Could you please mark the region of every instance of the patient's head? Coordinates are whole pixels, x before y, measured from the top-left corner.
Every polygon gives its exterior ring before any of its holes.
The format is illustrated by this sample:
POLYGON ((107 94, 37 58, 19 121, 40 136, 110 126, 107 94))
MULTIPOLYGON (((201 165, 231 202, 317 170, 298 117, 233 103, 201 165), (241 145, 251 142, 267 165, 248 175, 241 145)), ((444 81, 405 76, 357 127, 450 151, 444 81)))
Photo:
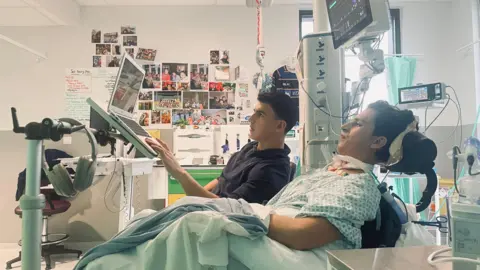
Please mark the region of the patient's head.
POLYGON ((353 157, 361 161, 371 164, 386 162, 390 156, 389 152, 389 148, 392 142, 399 134, 405 130, 407 126, 415 120, 413 113, 409 110, 402 110, 390 105, 385 101, 378 101, 369 105, 368 108, 357 116, 350 122, 342 126, 342 131, 338 149, 339 154, 353 157))

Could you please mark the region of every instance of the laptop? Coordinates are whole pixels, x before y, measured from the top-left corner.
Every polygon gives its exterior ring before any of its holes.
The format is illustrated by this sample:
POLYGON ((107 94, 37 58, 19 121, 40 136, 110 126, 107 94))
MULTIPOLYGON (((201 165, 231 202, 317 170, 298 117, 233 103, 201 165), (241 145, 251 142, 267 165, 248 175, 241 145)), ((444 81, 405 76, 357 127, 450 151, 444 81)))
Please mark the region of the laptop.
POLYGON ((109 103, 107 111, 111 114, 116 121, 122 122, 138 136, 145 137, 150 137, 149 133, 136 121, 134 114, 135 109, 144 78, 145 72, 142 67, 137 64, 126 52, 122 58, 121 63, 112 94, 109 103))
POLYGON ((87 99, 87 102, 96 113, 105 120, 146 157, 151 158, 155 158, 157 154, 145 141, 146 138, 151 138, 150 134, 135 120, 134 113, 142 84, 146 72, 126 53, 122 57, 121 63, 114 87, 108 106, 107 112, 90 98, 87 99))

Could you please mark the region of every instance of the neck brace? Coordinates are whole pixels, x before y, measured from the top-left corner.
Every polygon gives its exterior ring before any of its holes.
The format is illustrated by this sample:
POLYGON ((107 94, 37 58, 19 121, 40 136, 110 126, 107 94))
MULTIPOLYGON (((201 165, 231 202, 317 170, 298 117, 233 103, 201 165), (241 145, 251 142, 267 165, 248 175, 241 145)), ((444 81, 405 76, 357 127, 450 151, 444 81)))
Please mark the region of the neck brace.
POLYGON ((333 157, 333 161, 331 166, 338 168, 349 169, 356 169, 364 171, 366 173, 372 172, 374 167, 374 165, 366 163, 363 162, 359 160, 349 156, 340 155, 336 155, 333 157))
POLYGON ((385 165, 390 166, 394 165, 401 161, 403 157, 403 147, 402 147, 404 136, 410 132, 415 131, 416 131, 417 123, 418 122, 414 120, 413 122, 408 125, 402 133, 401 133, 394 139, 389 148, 389 153, 390 155, 389 159, 385 165))

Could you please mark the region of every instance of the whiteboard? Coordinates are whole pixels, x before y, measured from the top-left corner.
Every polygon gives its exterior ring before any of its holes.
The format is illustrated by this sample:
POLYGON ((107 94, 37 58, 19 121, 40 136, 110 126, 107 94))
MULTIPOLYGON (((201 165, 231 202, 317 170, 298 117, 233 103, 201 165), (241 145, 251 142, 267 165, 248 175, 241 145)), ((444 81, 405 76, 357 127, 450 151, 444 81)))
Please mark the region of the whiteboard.
POLYGON ((89 124, 90 114, 90 108, 86 101, 87 98, 91 98, 106 110, 114 87, 118 71, 118 68, 91 68, 87 69, 77 68, 66 69, 65 80, 65 117, 73 118, 87 125, 89 124))

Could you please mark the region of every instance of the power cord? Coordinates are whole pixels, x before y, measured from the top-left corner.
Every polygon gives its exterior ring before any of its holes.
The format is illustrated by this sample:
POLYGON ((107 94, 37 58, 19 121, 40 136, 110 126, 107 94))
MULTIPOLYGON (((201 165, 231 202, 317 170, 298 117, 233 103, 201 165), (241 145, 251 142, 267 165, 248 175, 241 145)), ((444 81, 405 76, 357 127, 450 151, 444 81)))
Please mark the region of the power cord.
POLYGON ((427 130, 431 127, 445 110, 447 107, 450 101, 451 100, 449 95, 447 94, 446 96, 448 97, 447 102, 445 105, 436 117, 432 120, 428 126, 427 125, 424 131, 424 134, 426 134, 427 130))
POLYGON ((458 103, 458 110, 460 122, 460 141, 459 145, 463 144, 462 143, 463 137, 463 127, 461 107, 460 101, 459 101, 457 93, 455 89, 451 86, 446 86, 446 89, 449 88, 453 91, 454 95, 455 95, 456 103, 458 103))
MULTIPOLYGON (((450 101, 454 103, 457 109, 457 123, 455 128, 448 137, 444 140, 437 143, 437 144, 441 144, 444 143, 449 140, 452 136, 456 135, 456 133, 458 129, 459 125, 461 121, 459 107, 457 103, 454 100, 450 99, 450 101)), ((461 133, 462 135, 462 132, 461 133)))
POLYGON ((445 248, 434 252, 430 254, 428 258, 427 259, 428 263, 433 266, 434 265, 441 263, 450 262, 463 262, 470 263, 478 265, 480 265, 480 260, 471 259, 467 258, 454 257, 440 258, 436 258, 439 254, 447 252, 452 251, 452 248, 445 248))
MULTIPOLYGON (((112 213, 117 214, 124 210, 125 208, 125 206, 117 211, 111 210, 107 203, 107 199, 108 195, 110 192, 112 182, 117 173, 116 170, 117 166, 117 162, 119 162, 115 154, 115 162, 113 172, 111 178, 110 178, 104 193, 104 204, 107 210, 112 213)), ((116 196, 115 195, 118 191, 118 189, 116 189, 116 190, 112 197, 116 196)))

